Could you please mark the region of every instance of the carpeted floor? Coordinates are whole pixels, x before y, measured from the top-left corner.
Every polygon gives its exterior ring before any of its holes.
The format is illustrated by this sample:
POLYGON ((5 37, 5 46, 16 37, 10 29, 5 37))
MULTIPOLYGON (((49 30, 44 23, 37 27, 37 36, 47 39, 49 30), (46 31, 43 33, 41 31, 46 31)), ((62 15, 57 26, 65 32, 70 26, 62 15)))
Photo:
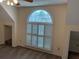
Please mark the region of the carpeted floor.
POLYGON ((0 59, 62 59, 60 57, 53 55, 42 52, 37 51, 33 50, 20 47, 13 48, 13 47, 2 45, 0 45, 0 59))

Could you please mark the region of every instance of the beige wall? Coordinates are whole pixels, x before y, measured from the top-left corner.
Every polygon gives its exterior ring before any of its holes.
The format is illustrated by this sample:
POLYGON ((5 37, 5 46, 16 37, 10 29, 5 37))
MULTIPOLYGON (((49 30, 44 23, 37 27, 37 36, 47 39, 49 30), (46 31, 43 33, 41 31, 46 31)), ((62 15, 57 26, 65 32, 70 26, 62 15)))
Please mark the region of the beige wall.
MULTIPOLYGON (((72 21, 70 21, 72 24, 68 24, 67 22, 68 20, 68 16, 69 16, 67 13, 68 9, 67 8, 68 5, 52 5, 50 6, 35 7, 23 8, 19 8, 19 13, 18 28, 18 33, 17 37, 18 41, 18 45, 25 46, 26 44, 25 38, 26 40, 25 36, 27 35, 25 35, 26 31, 26 25, 25 27, 26 23, 27 19, 28 21, 28 17, 32 11, 33 12, 35 10, 42 9, 47 10, 51 15, 51 16, 55 17, 53 19, 54 24, 53 25, 54 32, 53 30, 53 42, 52 46, 53 48, 53 52, 52 53, 59 56, 62 56, 62 59, 67 59, 68 54, 69 42, 70 36, 70 32, 71 30, 75 31, 79 31, 79 26, 77 25, 73 25, 73 24, 72 21)), ((70 17, 69 19, 70 20, 70 17)))
POLYGON ((79 2, 78 4, 79 0, 68 0, 68 8, 67 21, 66 20, 67 24, 75 25, 79 25, 79 15, 78 17, 79 13, 79 2))
POLYGON ((17 14, 18 16, 17 8, 16 7, 12 7, 4 5, 5 4, 0 4, 0 26, 1 30, 0 28, 1 33, 0 34, 1 35, 0 39, 2 43, 0 44, 4 43, 5 39, 4 41, 4 25, 8 25, 12 26, 12 40, 13 38, 12 42, 13 46, 16 46, 17 45, 16 40, 17 40, 16 37, 16 31, 17 33, 16 29, 17 30, 16 26, 17 28, 16 23, 18 18, 17 14))
POLYGON ((65 53, 65 58, 67 59, 69 47, 70 36, 70 32, 71 30, 74 31, 79 31, 79 15, 78 17, 79 13, 79 7, 78 9, 79 2, 78 4, 79 0, 68 0, 68 4, 67 13, 66 21, 67 33, 66 37, 67 35, 67 37, 65 49, 64 55, 65 53))
POLYGON ((32 11, 40 9, 44 9, 48 11, 51 15, 52 18, 52 16, 55 18, 52 19, 54 23, 53 26, 54 31, 53 32, 53 45, 52 43, 53 47, 53 52, 52 53, 59 56, 63 56, 64 52, 64 48, 65 44, 64 46, 65 40, 68 38, 64 36, 67 34, 65 34, 66 28, 65 20, 66 18, 65 19, 66 15, 66 10, 67 12, 66 8, 67 10, 67 5, 52 5, 50 6, 45 6, 39 7, 35 8, 37 7, 30 8, 32 7, 28 8, 20 8, 19 10, 19 14, 18 27, 18 38, 17 36, 18 41, 18 45, 25 46, 26 45, 25 38, 26 34, 25 36, 26 30, 26 25, 25 27, 26 23, 26 20, 28 20, 28 17, 32 11), (62 44, 61 45, 61 43, 62 43, 62 44))
POLYGON ((10 17, 4 10, 1 6, 0 4, 0 44, 3 44, 5 40, 4 39, 4 25, 12 25, 13 23, 13 22, 10 17))
POLYGON ((63 51, 64 49, 63 58, 64 59, 68 59, 68 55, 69 47, 70 35, 70 31, 79 31, 79 25, 72 25, 74 24, 70 25, 66 24, 66 26, 65 37, 63 37, 67 39, 63 41, 66 41, 63 43, 64 42, 60 43, 64 45, 63 51))
POLYGON ((17 11, 18 12, 16 7, 6 5, 6 3, 2 3, 0 4, 2 7, 12 19, 15 23, 18 18, 17 15, 18 15, 17 11))
POLYGON ((3 39, 4 41, 3 34, 3 28, 1 22, 0 25, 0 44, 3 44, 4 43, 3 39))
MULTIPOLYGON (((13 26, 11 23, 13 22, 7 22, 9 21, 5 22, 7 21, 1 22, 0 20, 0 44, 4 44, 5 40, 5 33, 4 35, 5 31, 4 25, 8 25, 13 26)), ((1 18, 0 18, 0 19, 5 20, 1 18)), ((7 18, 6 17, 6 19, 7 19, 7 18)), ((8 35, 8 34, 7 33, 7 35, 8 35)))

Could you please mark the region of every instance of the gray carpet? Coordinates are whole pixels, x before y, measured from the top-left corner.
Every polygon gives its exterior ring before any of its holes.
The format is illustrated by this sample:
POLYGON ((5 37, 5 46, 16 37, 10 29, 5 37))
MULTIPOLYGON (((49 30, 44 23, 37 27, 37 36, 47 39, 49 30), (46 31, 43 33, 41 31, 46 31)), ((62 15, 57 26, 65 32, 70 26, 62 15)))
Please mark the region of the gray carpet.
POLYGON ((0 46, 0 59, 60 59, 60 57, 56 56, 46 53, 38 51, 32 50, 33 49, 28 49, 20 47, 16 47, 14 48, 9 46, 1 45, 0 46))

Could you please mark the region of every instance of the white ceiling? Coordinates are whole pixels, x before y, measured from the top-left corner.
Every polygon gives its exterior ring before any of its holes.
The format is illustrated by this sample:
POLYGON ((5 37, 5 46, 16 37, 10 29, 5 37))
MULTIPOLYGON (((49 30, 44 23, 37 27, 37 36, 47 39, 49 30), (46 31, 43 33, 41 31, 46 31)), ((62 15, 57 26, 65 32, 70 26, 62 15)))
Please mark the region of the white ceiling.
POLYGON ((19 0, 20 6, 25 6, 23 7, 28 6, 39 6, 43 5, 56 4, 62 4, 67 3, 67 0, 33 0, 33 2, 32 3, 24 1, 25 0, 19 0))

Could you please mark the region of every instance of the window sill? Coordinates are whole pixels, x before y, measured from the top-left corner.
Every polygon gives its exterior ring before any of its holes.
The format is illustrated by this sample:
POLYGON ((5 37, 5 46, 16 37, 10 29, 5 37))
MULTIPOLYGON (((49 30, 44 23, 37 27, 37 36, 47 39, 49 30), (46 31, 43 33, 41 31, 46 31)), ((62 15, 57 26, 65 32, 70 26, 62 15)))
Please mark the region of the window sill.
POLYGON ((28 48, 39 51, 44 52, 49 54, 53 54, 53 50, 49 50, 41 48, 34 47, 26 45, 25 47, 28 48))

